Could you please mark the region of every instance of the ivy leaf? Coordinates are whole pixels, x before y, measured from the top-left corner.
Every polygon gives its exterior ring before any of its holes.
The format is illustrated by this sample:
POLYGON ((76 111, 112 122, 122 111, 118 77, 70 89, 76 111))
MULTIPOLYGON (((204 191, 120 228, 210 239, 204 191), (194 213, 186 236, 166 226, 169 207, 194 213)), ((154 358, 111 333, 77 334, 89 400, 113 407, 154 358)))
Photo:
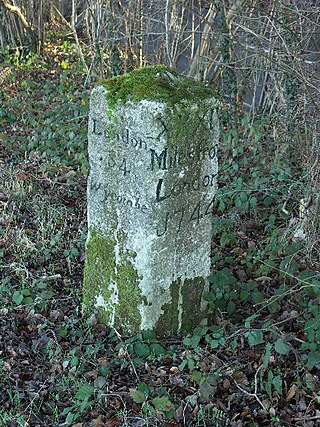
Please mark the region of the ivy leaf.
POLYGON ((131 396, 135 403, 141 403, 145 402, 146 398, 145 394, 141 391, 135 388, 130 388, 129 391, 130 396, 131 396))
POLYGON ((263 334, 264 333, 260 330, 253 330, 246 334, 250 347, 252 347, 256 345, 264 343, 263 334))
POLYGON ((168 397, 167 396, 163 396, 161 397, 155 397, 152 401, 152 403, 156 410, 162 412, 166 412, 174 408, 172 403, 168 397))
POLYGON ((213 400, 212 399, 215 394, 216 390, 216 387, 213 385, 206 382, 202 384, 201 384, 199 389, 201 400, 204 403, 208 403, 213 400))
POLYGON ((25 305, 29 305, 33 303, 33 299, 31 297, 27 297, 23 299, 23 304, 25 305))
POLYGON ((282 380, 281 376, 277 375, 278 376, 274 376, 272 383, 273 383, 275 389, 278 394, 282 395, 282 380))
POLYGON ((148 345, 144 343, 138 343, 134 345, 134 353, 139 356, 146 357, 150 355, 150 349, 148 345))
POLYGON ((105 377, 101 376, 99 376, 94 380, 94 384, 95 388, 100 389, 102 389, 105 385, 107 381, 106 381, 105 377))
POLYGON ((94 392, 94 388, 93 386, 85 385, 80 388, 76 394, 76 399, 80 400, 81 401, 88 399, 89 399, 94 392))
POLYGON ((221 211, 223 212, 226 208, 225 202, 221 199, 219 201, 219 207, 220 211, 221 211))
POLYGON ((75 247, 72 247, 70 251, 71 254, 76 257, 80 255, 80 254, 79 250, 75 247))
POLYGON ((166 349, 165 351, 164 347, 157 343, 154 343, 150 344, 150 352, 156 356, 160 356, 166 353, 166 349))
POLYGON ((69 412, 66 418, 66 422, 67 424, 71 424, 72 423, 74 419, 76 414, 70 412, 70 414, 69 412))
POLYGON ((17 291, 15 291, 12 298, 14 302, 18 305, 23 301, 24 297, 24 296, 21 292, 17 291))
POLYGON ((193 371, 191 375, 190 374, 190 378, 191 380, 199 385, 200 385, 201 381, 203 377, 202 373, 199 371, 193 371))
POLYGON ((194 347, 195 349, 198 345, 201 339, 201 336, 197 335, 193 335, 191 339, 193 349, 194 347))
POLYGON ((183 344, 187 346, 191 346, 192 345, 192 341, 190 337, 185 337, 183 340, 183 344))
POLYGON ((281 339, 278 339, 275 344, 275 348, 276 352, 282 355, 285 355, 289 353, 290 349, 288 345, 281 339))
POLYGON ((224 232, 221 237, 220 240, 220 245, 223 247, 227 246, 226 245, 229 241, 229 234, 230 233, 224 232))
POLYGON ((156 333, 154 331, 150 330, 146 330, 142 332, 142 333, 144 340, 150 341, 155 340, 156 340, 156 333))
POLYGON ((236 305, 234 301, 229 301, 227 307, 227 312, 229 316, 230 314, 230 316, 234 313, 236 309, 236 305))

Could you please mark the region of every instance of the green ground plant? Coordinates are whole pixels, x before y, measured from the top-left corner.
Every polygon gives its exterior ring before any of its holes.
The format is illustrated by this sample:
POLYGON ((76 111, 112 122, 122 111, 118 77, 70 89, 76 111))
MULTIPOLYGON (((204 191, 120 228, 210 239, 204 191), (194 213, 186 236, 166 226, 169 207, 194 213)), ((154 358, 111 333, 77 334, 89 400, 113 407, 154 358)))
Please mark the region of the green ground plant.
POLYGON ((306 177, 305 172, 292 164, 287 139, 272 136, 273 117, 253 118, 243 113, 232 129, 221 119, 223 129, 220 146, 219 188, 213 214, 212 271, 209 291, 206 297, 212 313, 211 325, 198 328, 182 341, 172 337, 159 342, 151 332, 132 337, 120 336, 118 331, 106 331, 94 316, 84 316, 81 310, 81 289, 86 233, 86 177, 88 169, 86 150, 87 115, 89 93, 82 88, 83 74, 64 55, 73 48, 63 44, 55 66, 42 62, 10 63, 11 71, 0 91, 3 102, 0 108, 0 201, 2 209, 0 224, 0 339, 0 386, 4 393, 0 398, 0 426, 69 426, 136 425, 164 426, 173 425, 203 426, 246 425, 284 425, 295 418, 313 418, 319 409, 320 330, 319 311, 319 292, 320 278, 318 260, 311 262, 304 252, 304 242, 295 238, 295 232, 301 225, 300 205, 306 177))

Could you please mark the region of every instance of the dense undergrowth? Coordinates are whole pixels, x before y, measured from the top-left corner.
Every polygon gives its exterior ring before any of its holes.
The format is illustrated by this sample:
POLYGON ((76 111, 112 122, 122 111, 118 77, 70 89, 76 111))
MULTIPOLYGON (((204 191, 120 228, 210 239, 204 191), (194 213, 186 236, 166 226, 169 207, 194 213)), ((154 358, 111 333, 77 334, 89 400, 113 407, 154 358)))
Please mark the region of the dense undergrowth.
POLYGON ((213 214, 213 225, 211 290, 206 297, 212 309, 212 325, 197 329, 182 341, 172 338, 160 342, 151 334, 129 338, 105 330, 94 316, 87 318, 81 314, 81 288, 86 232, 86 178, 88 171, 86 139, 89 90, 83 88, 83 75, 71 59, 72 47, 65 44, 47 52, 48 61, 31 56, 26 59, 6 57, 0 67, 1 94, 0 117, 0 270, 0 426, 228 426, 267 426, 316 425, 320 418, 320 374, 319 264, 304 253, 304 241, 298 239, 303 223, 301 200, 305 183, 304 171, 292 165, 287 138, 273 137, 273 117, 251 118, 242 113, 237 129, 228 127, 222 117, 220 156, 219 189, 213 214))

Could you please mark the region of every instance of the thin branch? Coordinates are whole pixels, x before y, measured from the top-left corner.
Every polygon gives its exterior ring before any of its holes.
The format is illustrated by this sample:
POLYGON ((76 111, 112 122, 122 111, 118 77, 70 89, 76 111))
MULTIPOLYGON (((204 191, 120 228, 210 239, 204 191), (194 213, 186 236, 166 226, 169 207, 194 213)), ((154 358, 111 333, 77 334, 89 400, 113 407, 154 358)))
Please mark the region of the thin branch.
POLYGON ((18 16, 22 23, 25 29, 29 31, 32 31, 31 25, 28 22, 26 18, 23 14, 20 8, 14 5, 9 4, 8 0, 3 0, 3 3, 6 8, 10 11, 18 16))
MULTIPOLYGON (((53 4, 54 9, 63 21, 69 28, 72 31, 76 44, 80 59, 84 68, 85 68, 87 75, 89 74, 89 70, 84 58, 83 54, 78 37, 76 29, 74 23, 74 18, 72 18, 73 25, 68 22, 61 13, 55 5, 53 4)), ((74 6, 73 9, 72 13, 74 13, 74 6)))
POLYGON ((236 380, 234 380, 236 385, 240 391, 249 396, 254 397, 263 409, 265 411, 267 411, 267 409, 257 394, 258 392, 258 375, 263 366, 264 365, 260 365, 255 374, 255 378, 254 393, 251 393, 244 389, 240 386, 239 385, 236 380))

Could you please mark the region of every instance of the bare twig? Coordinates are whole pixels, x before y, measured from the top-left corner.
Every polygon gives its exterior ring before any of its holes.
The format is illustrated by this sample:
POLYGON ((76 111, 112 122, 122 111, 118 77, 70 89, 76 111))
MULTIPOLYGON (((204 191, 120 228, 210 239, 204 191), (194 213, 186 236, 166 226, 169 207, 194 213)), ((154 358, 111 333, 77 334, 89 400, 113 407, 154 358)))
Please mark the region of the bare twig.
POLYGON ((260 371, 263 367, 263 365, 260 365, 255 374, 254 391, 255 392, 251 393, 244 389, 238 384, 236 380, 234 380, 236 385, 240 391, 247 395, 255 398, 265 412, 267 409, 259 397, 257 393, 258 393, 258 375, 260 371))

